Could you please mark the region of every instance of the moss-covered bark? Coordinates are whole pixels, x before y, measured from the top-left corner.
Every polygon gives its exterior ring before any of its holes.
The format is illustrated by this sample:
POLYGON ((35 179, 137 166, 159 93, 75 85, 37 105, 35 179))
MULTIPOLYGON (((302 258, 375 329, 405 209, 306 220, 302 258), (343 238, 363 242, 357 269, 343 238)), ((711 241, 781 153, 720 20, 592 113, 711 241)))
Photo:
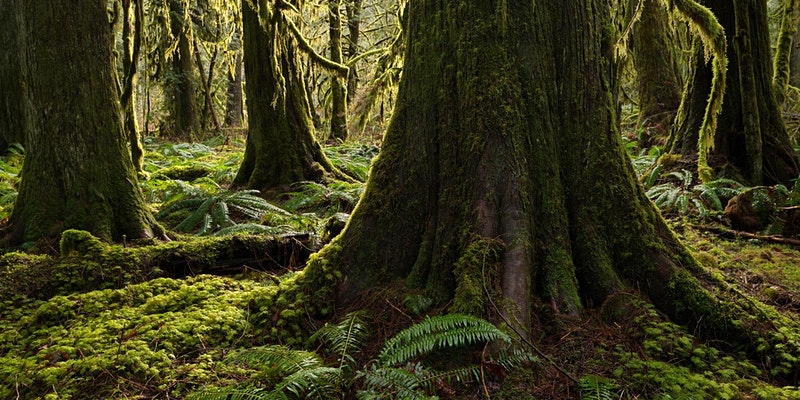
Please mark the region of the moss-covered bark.
POLYGON ((25 0, 17 3, 20 39, 20 66, 25 78, 24 102, 25 106, 27 155, 22 170, 22 180, 16 205, 11 218, 11 242, 32 241, 45 236, 56 235, 66 228, 84 229, 105 240, 150 237, 161 232, 145 203, 137 182, 120 116, 121 110, 115 80, 116 73, 112 56, 112 38, 104 3, 86 0, 80 1, 25 0))
POLYGON ((259 10, 252 9, 249 1, 242 0, 242 10, 244 61, 249 131, 244 158, 233 184, 259 190, 269 189, 303 180, 319 181, 329 172, 334 170, 313 135, 314 131, 308 99, 304 84, 302 67, 298 59, 298 51, 288 27, 287 16, 269 2, 259 2, 259 10))
POLYGON ((621 142, 610 83, 611 43, 607 4, 602 1, 535 2, 473 2, 421 0, 409 3, 408 48, 394 116, 363 196, 342 234, 308 264, 306 277, 320 276, 330 266, 340 266, 343 276, 338 288, 340 303, 351 302, 365 289, 398 279, 426 289, 442 305, 454 299, 450 310, 494 313, 483 292, 501 293, 501 311, 525 328, 542 319, 538 312, 548 307, 556 316, 575 315, 588 306, 598 306, 616 292, 638 289, 675 321, 691 324, 704 334, 724 336, 733 341, 744 341, 747 326, 734 324, 727 308, 713 306, 719 301, 702 287, 710 283, 685 248, 676 239, 636 181, 621 142))
POLYGON ((24 143, 24 119, 22 109, 22 78, 19 65, 16 22, 13 12, 13 1, 3 1, 0 5, 0 153, 4 152, 11 143, 24 143))
POLYGON ((654 128, 665 137, 681 102, 681 91, 675 68, 673 56, 674 45, 669 34, 668 15, 665 8, 656 0, 644 0, 641 16, 634 30, 634 61, 637 73, 636 77, 639 99, 639 126, 647 128, 654 128))
MULTIPOLYGON (((342 141, 346 140, 348 135, 347 90, 347 79, 332 73, 331 80, 331 127, 329 139, 333 141, 342 141)), ((343 59, 342 30, 341 4, 342 0, 329 0, 329 30, 331 61, 342 65, 343 59)))
MULTIPOLYGON (((715 168, 732 167, 748 184, 775 183, 789 184, 800 174, 800 163, 790 144, 772 85, 772 70, 767 20, 766 0, 735 0, 732 7, 729 1, 708 0, 703 3, 713 11, 726 31, 728 55, 727 88, 715 135, 714 148, 712 156, 715 168)), ((697 136, 711 85, 711 71, 705 60, 705 53, 701 46, 697 44, 694 53, 682 107, 676 119, 668 146, 669 152, 686 155, 697 154, 697 136)))

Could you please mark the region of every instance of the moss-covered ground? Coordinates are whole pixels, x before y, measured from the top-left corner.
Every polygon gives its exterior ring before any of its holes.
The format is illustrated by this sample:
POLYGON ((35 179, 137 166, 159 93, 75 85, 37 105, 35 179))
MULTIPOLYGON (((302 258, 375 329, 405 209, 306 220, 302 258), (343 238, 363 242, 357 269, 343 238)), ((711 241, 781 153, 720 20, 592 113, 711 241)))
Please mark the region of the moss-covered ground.
MULTIPOLYGON (((269 387, 278 381, 267 373, 225 361, 228 355, 256 346, 277 344, 326 353, 306 339, 329 318, 337 319, 355 309, 367 310, 368 343, 354 357, 362 367, 374 358, 387 338, 429 314, 448 310, 431 308, 425 293, 409 293, 397 286, 368 292, 348 310, 335 310, 314 300, 322 294, 303 291, 303 281, 335 282, 336 271, 320 269, 314 277, 301 270, 307 255, 287 256, 283 268, 266 268, 262 257, 224 256, 233 236, 254 253, 261 251, 253 243, 285 233, 309 232, 312 238, 323 238, 329 216, 350 212, 362 186, 333 181, 326 185, 302 183, 266 199, 270 204, 250 213, 227 206, 239 200, 225 192, 241 160, 242 138, 217 138, 200 144, 174 144, 149 141, 142 188, 156 213, 177 202, 214 197, 215 205, 197 216, 213 224, 179 233, 174 229, 199 209, 179 206, 175 214, 162 214, 161 221, 176 241, 169 243, 137 242, 108 245, 74 230, 57 241, 31 242, 0 256, 0 399, 182 399, 203 386, 269 387), (183 257, 182 274, 166 271, 162 260, 183 257), (211 269, 216 275, 193 273, 211 269)), ((585 398, 648 399, 800 399, 796 371, 781 370, 781 365, 797 365, 796 360, 762 358, 722 342, 707 341, 666 319, 634 294, 623 294, 590 309, 579 319, 555 325, 544 318, 531 336, 538 349, 549 355, 528 367, 484 376, 483 383, 438 382, 432 392, 441 398, 546 399, 585 398)), ((711 206, 705 216, 670 213, 670 223, 711 276, 776 309, 785 318, 796 320, 800 303, 800 248, 709 231, 707 225, 721 226, 724 220, 711 206)), ((375 146, 348 144, 325 150, 334 163, 356 176, 366 177, 370 160, 378 150, 375 146)), ((15 174, 22 158, 21 150, 1 159, 4 177, 0 199, 13 198, 15 174)), ((800 332, 782 331, 780 341, 800 343, 800 332)), ((0 212, 7 213, 13 203, 6 202, 0 212)), ((353 396, 353 387, 339 397, 353 396)))

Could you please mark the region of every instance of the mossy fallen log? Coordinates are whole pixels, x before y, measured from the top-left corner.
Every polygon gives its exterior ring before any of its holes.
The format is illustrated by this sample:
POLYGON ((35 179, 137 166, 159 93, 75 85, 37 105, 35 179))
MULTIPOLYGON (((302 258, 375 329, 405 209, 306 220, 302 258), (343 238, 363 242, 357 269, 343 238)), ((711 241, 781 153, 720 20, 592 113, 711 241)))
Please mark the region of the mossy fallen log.
POLYGON ((17 252, 10 253, 0 256, 0 301, 23 297, 45 299, 58 295, 101 289, 114 289, 160 277, 178 278, 200 274, 231 275, 264 272, 277 274, 303 268, 315 245, 312 237, 307 233, 268 236, 247 234, 221 237, 190 238, 168 242, 144 242, 117 244, 106 243, 84 231, 68 230, 62 234, 59 256, 34 255, 17 252))

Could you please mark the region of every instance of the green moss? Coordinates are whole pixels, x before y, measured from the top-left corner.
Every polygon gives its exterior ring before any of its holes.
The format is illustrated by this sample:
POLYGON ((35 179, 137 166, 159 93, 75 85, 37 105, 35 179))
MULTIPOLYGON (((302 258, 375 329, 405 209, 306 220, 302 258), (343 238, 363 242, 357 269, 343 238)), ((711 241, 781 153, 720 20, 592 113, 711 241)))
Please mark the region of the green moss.
POLYGON ((479 316, 487 315, 486 295, 486 290, 493 292, 492 282, 496 279, 503 247, 502 243, 497 240, 476 237, 467 246, 454 266, 454 274, 456 278, 455 296, 450 307, 450 312, 468 314, 479 316))

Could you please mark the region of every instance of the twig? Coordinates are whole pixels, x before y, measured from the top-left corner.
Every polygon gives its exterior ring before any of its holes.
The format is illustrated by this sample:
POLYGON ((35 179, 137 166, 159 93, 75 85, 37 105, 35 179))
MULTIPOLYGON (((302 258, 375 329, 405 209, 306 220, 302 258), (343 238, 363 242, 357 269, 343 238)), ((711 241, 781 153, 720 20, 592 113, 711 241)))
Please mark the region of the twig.
POLYGON ((795 246, 800 246, 800 240, 788 238, 782 236, 772 235, 761 235, 748 232, 742 231, 707 225, 690 225, 694 228, 705 231, 718 233, 729 234, 751 239, 756 239, 775 243, 784 244, 795 246))
POLYGON ((486 253, 484 253, 481 269, 482 279, 482 285, 486 296, 493 308, 508 327, 517 335, 521 342, 528 346, 537 354, 550 364, 560 373, 576 384, 580 383, 578 379, 577 379, 561 367, 548 355, 541 350, 522 334, 517 328, 517 324, 512 324, 500 310, 494 301, 486 285, 485 268, 485 261, 486 253))

